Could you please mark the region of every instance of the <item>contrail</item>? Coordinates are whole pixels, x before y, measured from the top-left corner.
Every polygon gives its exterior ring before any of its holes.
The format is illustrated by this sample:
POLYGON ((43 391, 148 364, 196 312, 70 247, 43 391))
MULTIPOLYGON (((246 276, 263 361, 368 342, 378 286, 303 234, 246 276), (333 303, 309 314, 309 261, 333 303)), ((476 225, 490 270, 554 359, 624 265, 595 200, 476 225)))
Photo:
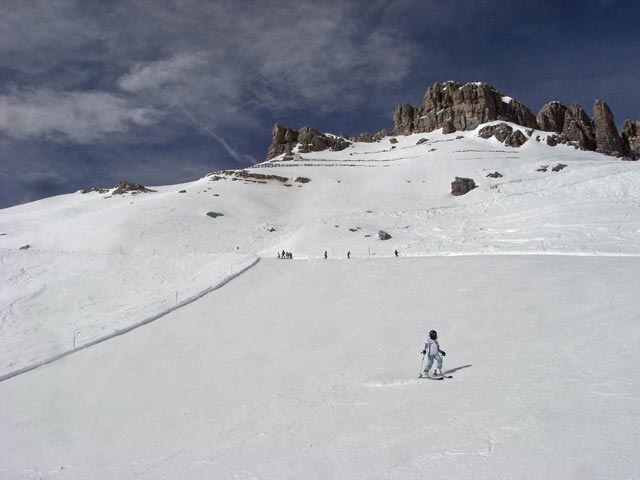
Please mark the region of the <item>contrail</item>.
POLYGON ((240 155, 225 141, 226 140, 210 128, 205 125, 197 120, 195 116, 183 105, 181 101, 175 104, 181 109, 185 116, 189 118, 193 124, 202 130, 220 143, 225 149, 233 158, 235 162, 243 164, 246 163, 242 159, 240 155))

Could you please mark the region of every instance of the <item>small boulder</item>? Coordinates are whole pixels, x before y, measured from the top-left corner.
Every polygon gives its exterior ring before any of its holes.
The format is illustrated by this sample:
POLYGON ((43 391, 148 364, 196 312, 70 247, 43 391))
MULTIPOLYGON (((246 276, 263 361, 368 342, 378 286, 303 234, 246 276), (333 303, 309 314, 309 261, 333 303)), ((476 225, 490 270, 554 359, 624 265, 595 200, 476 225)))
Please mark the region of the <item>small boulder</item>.
POLYGON ((216 212, 214 212, 210 211, 212 212, 207 212, 207 214, 206 215, 212 218, 216 218, 222 216, 224 216, 224 214, 216 212))
POLYGON ((420 138, 416 143, 416 145, 420 145, 428 141, 428 138, 420 138))
POLYGON ((500 178, 504 176, 500 173, 496 171, 497 172, 490 173, 487 175, 486 176, 486 177, 493 178, 500 178))
POLYGON ((378 238, 383 241, 388 240, 392 238, 392 236, 386 232, 382 230, 381 229, 378 233, 378 238))
POLYGON ((451 184, 451 194, 455 196, 463 195, 476 188, 477 186, 473 179, 468 178, 456 177, 454 181, 451 184))
POLYGON ((398 142, 399 141, 395 138, 390 138, 390 140, 389 140, 391 144, 397 144, 398 142))
POLYGON ((552 168, 553 173, 554 172, 558 172, 562 170, 568 166, 565 164, 560 163, 558 164, 552 168))

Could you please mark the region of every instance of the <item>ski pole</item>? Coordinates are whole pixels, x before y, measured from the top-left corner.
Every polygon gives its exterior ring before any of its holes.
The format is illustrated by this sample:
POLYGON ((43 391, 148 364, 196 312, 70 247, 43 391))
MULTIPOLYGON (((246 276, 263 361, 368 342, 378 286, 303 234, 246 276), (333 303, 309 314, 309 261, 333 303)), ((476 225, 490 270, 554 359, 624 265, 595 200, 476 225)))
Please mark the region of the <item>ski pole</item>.
POLYGON ((422 376, 424 360, 425 356, 425 354, 423 354, 420 367, 419 376, 422 376))

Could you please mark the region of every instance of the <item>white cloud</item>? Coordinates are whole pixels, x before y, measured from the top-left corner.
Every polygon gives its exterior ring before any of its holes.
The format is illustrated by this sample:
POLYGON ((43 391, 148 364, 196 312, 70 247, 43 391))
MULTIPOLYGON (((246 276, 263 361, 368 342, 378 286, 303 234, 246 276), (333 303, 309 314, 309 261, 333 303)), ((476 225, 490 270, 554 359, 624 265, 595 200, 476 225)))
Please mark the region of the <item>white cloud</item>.
POLYGON ((131 92, 136 92, 183 84, 188 81, 189 78, 197 68, 205 66, 207 62, 203 56, 198 54, 185 53, 174 56, 168 59, 153 62, 141 63, 133 67, 130 72, 119 79, 118 84, 123 90, 131 92))
POLYGON ((76 143, 84 143, 97 140, 108 134, 127 132, 132 126, 147 126, 157 122, 158 112, 152 108, 133 106, 124 98, 105 92, 58 92, 42 89, 40 90, 15 90, 0 96, 0 131, 17 138, 24 138, 37 136, 56 137, 61 136, 76 143))

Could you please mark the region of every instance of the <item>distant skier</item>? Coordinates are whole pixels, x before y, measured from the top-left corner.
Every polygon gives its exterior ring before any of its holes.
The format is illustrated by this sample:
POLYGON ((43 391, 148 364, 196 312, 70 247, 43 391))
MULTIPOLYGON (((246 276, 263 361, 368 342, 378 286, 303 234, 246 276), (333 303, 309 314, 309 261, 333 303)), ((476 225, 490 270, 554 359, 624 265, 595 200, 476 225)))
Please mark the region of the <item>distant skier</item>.
POLYGON ((349 260, 351 256, 351 252, 349 250, 347 253, 347 257, 349 260))
POLYGON ((395 256, 395 257, 399 257, 399 253, 397 249, 396 248, 394 252, 395 256))
POLYGON ((423 375, 428 377, 431 368, 435 359, 438 365, 434 371, 434 376, 443 376, 442 372, 443 358, 446 354, 440 347, 437 337, 437 333, 434 329, 429 332, 429 338, 426 342, 422 354, 428 356, 428 362, 424 370, 423 375))
POLYGON ((328 255, 327 251, 324 251, 324 259, 326 260, 328 257, 328 255))

